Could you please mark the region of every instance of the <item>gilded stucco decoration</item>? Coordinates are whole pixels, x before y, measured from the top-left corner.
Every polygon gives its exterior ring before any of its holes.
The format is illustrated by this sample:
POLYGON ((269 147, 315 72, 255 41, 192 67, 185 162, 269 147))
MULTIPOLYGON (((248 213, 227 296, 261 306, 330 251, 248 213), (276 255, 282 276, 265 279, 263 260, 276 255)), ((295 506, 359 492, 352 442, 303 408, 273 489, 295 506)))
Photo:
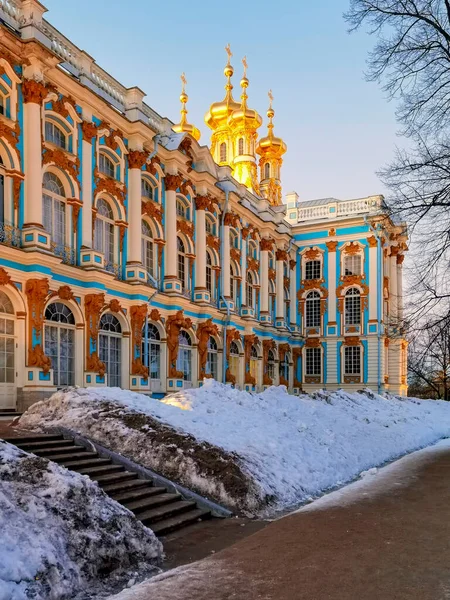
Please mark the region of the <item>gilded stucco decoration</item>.
POLYGON ((206 374, 206 368, 208 349, 208 344, 210 337, 219 337, 219 331, 217 325, 213 323, 211 318, 206 321, 198 325, 196 332, 198 343, 199 374, 199 380, 201 381, 204 377, 213 377, 206 374))
POLYGON ((181 176, 176 174, 166 174, 165 177, 165 187, 167 191, 176 191, 181 185, 183 180, 181 176))
POLYGON ((141 211, 142 215, 145 215, 156 220, 162 225, 163 213, 163 207, 152 200, 147 200, 149 201, 142 202, 142 206, 141 211))
POLYGON ((254 345, 258 344, 259 340, 255 334, 251 334, 247 335, 244 335, 244 346, 245 368, 245 372, 244 383, 252 386, 256 384, 255 377, 251 374, 250 370, 251 350, 254 345))
POLYGON ((74 160, 71 160, 66 152, 60 149, 45 149, 42 161, 43 165, 53 164, 60 168, 64 171, 68 172, 77 183, 79 188, 78 177, 79 173, 80 161, 78 157, 74 160))
POLYGON ((44 309, 49 293, 49 283, 47 278, 41 279, 30 279, 26 282, 25 291, 28 303, 29 322, 28 335, 28 365, 31 367, 40 367, 46 375, 51 369, 51 359, 44 354, 42 338, 43 336, 44 309))
POLYGON ((92 138, 96 137, 98 132, 98 130, 97 126, 93 123, 87 121, 83 121, 81 124, 82 136, 83 140, 89 143, 92 143, 92 138))
POLYGON ((142 340, 143 334, 142 334, 145 321, 148 311, 148 304, 135 305, 130 308, 131 335, 132 341, 132 350, 131 373, 133 375, 138 375, 147 378, 149 372, 147 367, 142 362, 142 340))
POLYGON ((148 155, 146 152, 135 150, 130 150, 128 156, 128 164, 130 169, 137 169, 141 170, 142 166, 146 163, 148 155))
POLYGON ((189 330, 192 326, 192 322, 190 318, 185 318, 182 310, 179 310, 175 315, 171 315, 166 321, 166 325, 168 357, 168 378, 183 378, 183 373, 177 370, 176 366, 179 346, 179 335, 182 329, 189 330))
POLYGON ((25 103, 35 103, 41 105, 44 100, 47 96, 49 91, 44 83, 33 79, 24 79, 22 83, 22 87, 23 97, 25 103))
POLYGON ((100 360, 97 351, 100 315, 105 304, 105 298, 104 293, 99 293, 95 294, 87 294, 84 300, 86 331, 86 371, 97 372, 102 378, 106 371, 106 366, 104 362, 100 360))
POLYGON ((94 195, 96 196, 101 193, 105 193, 110 195, 117 199, 123 207, 125 205, 125 201, 127 190, 125 184, 119 182, 113 179, 106 176, 100 175, 97 169, 94 170, 95 180, 95 188, 94 195))
POLYGON ((192 240, 193 240, 194 232, 194 226, 193 222, 184 220, 182 219, 177 219, 177 232, 179 232, 187 236, 192 240))

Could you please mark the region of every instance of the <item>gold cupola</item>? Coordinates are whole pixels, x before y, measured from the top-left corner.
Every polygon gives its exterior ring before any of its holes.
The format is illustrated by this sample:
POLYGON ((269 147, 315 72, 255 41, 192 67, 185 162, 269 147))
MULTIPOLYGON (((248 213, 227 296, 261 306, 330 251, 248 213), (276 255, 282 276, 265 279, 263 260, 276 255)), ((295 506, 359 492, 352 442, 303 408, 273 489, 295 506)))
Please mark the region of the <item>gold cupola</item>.
POLYGON ((190 134, 193 138, 199 141, 201 134, 200 130, 193 125, 187 122, 187 112, 186 105, 188 100, 188 96, 185 90, 187 82, 185 75, 185 73, 181 74, 182 87, 182 91, 180 97, 180 99, 182 106, 180 113, 181 113, 181 118, 180 123, 173 126, 172 129, 177 133, 186 133, 190 134))
POLYGON ((255 151, 257 139, 257 129, 262 125, 262 119, 256 110, 249 108, 247 104, 248 97, 247 92, 249 81, 247 77, 247 62, 245 56, 242 61, 244 68, 244 73, 240 83, 242 89, 241 102, 239 108, 233 111, 228 120, 229 127, 232 135, 232 139, 234 150, 234 159, 232 164, 234 177, 248 188, 258 193, 256 157, 255 151))
POLYGON ((287 147, 284 141, 280 137, 276 137, 273 132, 274 127, 273 123, 273 119, 275 112, 272 106, 273 100, 272 90, 268 94, 270 103, 269 108, 266 114, 269 120, 267 136, 260 139, 255 152, 260 155, 259 165, 260 167, 260 191, 263 196, 268 199, 271 204, 278 205, 282 204, 281 181, 281 174, 282 156, 287 152, 287 147))
POLYGON ((232 166, 234 156, 233 151, 232 139, 228 123, 228 119, 232 112, 240 108, 240 104, 233 99, 232 92, 233 86, 231 82, 231 78, 234 72, 231 62, 232 54, 229 43, 225 48, 228 58, 224 71, 225 76, 227 80, 225 87, 226 92, 225 97, 222 101, 213 103, 206 114, 204 119, 207 126, 212 130, 211 141, 211 153, 215 161, 220 165, 225 165, 232 166))

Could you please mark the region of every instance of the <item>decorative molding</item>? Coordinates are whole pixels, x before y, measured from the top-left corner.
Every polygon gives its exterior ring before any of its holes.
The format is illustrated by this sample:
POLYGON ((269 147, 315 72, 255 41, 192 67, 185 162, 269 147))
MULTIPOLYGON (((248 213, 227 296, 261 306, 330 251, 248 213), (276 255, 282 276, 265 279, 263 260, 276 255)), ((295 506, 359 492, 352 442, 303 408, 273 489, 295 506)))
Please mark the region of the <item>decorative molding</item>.
POLYGON ((96 180, 94 193, 94 197, 98 195, 103 192, 109 194, 117 199, 123 207, 125 204, 125 200, 127 192, 126 186, 111 178, 105 176, 101 178, 96 168, 94 172, 96 176, 96 180))
POLYGON ((207 246, 216 250, 219 254, 220 250, 220 238, 211 234, 207 234, 206 239, 207 246))
POLYGON ((169 317, 166 322, 167 343, 168 357, 168 376, 171 378, 182 378, 184 373, 177 371, 176 367, 179 344, 179 336, 181 329, 189 330, 192 326, 192 322, 190 318, 185 318, 182 310, 178 310, 176 314, 169 317))
POLYGON ((397 257, 397 265, 402 265, 404 261, 405 255, 402 254, 398 254, 397 257))
POLYGON ((186 135, 178 146, 178 150, 184 153, 189 159, 186 164, 188 173, 192 171, 194 158, 191 149, 192 144, 192 140, 190 136, 186 135))
POLYGON ((268 277, 269 281, 275 281, 276 279, 276 270, 271 268, 269 268, 268 271, 268 277))
POLYGON ((289 264, 290 270, 294 270, 296 266, 296 260, 292 259, 289 262, 289 264))
POLYGON ((239 262, 241 257, 241 251, 238 249, 233 247, 233 248, 230 249, 230 255, 231 259, 237 262, 239 262))
POLYGON ((35 103, 41 105, 44 100, 48 95, 48 91, 47 87, 43 82, 39 82, 33 79, 23 79, 22 86, 22 91, 23 95, 24 103, 35 103))
POLYGON ((240 220, 238 215, 232 212, 227 212, 224 217, 224 226, 230 226, 236 228, 240 225, 239 224, 240 220))
POLYGON ((76 198, 71 198, 67 200, 68 205, 72 206, 72 226, 74 235, 77 231, 78 222, 78 217, 80 210, 82 207, 82 201, 76 198))
POLYGON ((363 249, 363 248, 356 243, 352 241, 348 245, 344 247, 343 252, 346 254, 351 255, 355 255, 360 253, 363 249))
POLYGON ((135 150, 131 150, 128 154, 128 163, 129 169, 137 169, 141 170, 143 166, 147 162, 148 155, 146 152, 135 150))
POLYGON ((165 177, 165 187, 167 191, 175 191, 181 186, 182 182, 182 177, 179 175, 170 174, 166 174, 165 177))
POLYGON ((2 267, 0 267, 0 286, 3 286, 11 284, 15 287, 13 281, 12 283, 11 277, 6 270, 2 267))
POLYGON ((278 352, 279 362, 283 362, 286 356, 286 354, 291 352, 291 348, 289 344, 287 343, 283 343, 278 345, 278 352))
POLYGON ((316 248, 311 247, 311 248, 306 251, 303 255, 306 260, 316 260, 320 258, 321 254, 321 252, 316 248))
POLYGON ((328 236, 330 236, 331 237, 336 235, 336 230, 333 226, 332 228, 330 228, 328 232, 328 236))
MULTIPOLYGON (((14 149, 19 157, 20 158, 20 152, 17 146, 19 142, 21 131, 20 125, 17 120, 12 127, 8 126, 4 121, 0 121, 0 137, 5 139, 14 149)), ((15 173, 20 174, 19 170, 14 172, 15 173)), ((20 165, 20 159, 19 163, 20 165)))
POLYGON ((60 149, 45 149, 42 161, 43 165, 50 164, 55 164, 56 166, 69 173, 79 186, 78 178, 79 172, 80 160, 77 156, 74 161, 70 159, 68 155, 64 150, 60 149))
POLYGON ((114 313, 120 313, 124 314, 124 311, 118 299, 111 299, 110 301, 105 308, 111 312, 114 313))
POLYGON ((335 253, 338 245, 338 241, 337 240, 333 241, 325 242, 329 253, 335 253))
POLYGON ((276 258, 276 261, 287 261, 288 257, 288 252, 282 249, 277 249, 275 254, 276 258))
POLYGON ((25 292, 28 303, 29 322, 28 337, 28 365, 32 367, 38 367, 42 368, 44 373, 48 373, 51 367, 51 359, 45 355, 41 342, 42 338, 44 318, 44 308, 49 292, 49 283, 47 278, 41 279, 30 279, 26 281, 25 292))
POLYGON ((105 297, 104 293, 99 293, 95 294, 87 294, 84 300, 86 331, 86 371, 97 372, 102 378, 106 370, 106 364, 99 359, 97 351, 100 315, 105 303, 105 297))
POLYGON ((70 301, 75 301, 75 298, 71 288, 67 285, 63 285, 56 291, 51 292, 49 296, 49 298, 57 297, 61 299, 61 300, 70 301))
POLYGON ((310 348, 320 348, 321 346, 321 342, 319 338, 315 337, 311 338, 306 338, 305 345, 305 347, 310 348))
POLYGON ((145 321, 148 311, 148 305, 146 304, 136 306, 136 305, 130 307, 131 336, 132 340, 132 350, 131 373, 133 375, 139 375, 147 378, 149 373, 148 368, 143 365, 142 360, 142 343, 143 333, 142 333, 145 321))
POLYGON ((155 219, 157 221, 162 225, 163 213, 163 207, 152 200, 147 200, 149 201, 143 202, 142 201, 141 212, 142 215, 146 215, 151 218, 155 219))
MULTIPOLYGON (((66 119, 69 115, 69 111, 66 106, 66 103, 72 106, 73 110, 76 111, 76 102, 74 98, 70 96, 67 97, 63 95, 60 98, 58 94, 58 100, 52 100, 52 111, 60 115, 66 119)), ((57 95, 58 93, 56 89, 55 92, 57 95)))
POLYGON ((187 236, 193 241, 194 231, 194 225, 192 222, 184 220, 179 218, 178 220, 177 218, 177 232, 183 233, 187 236))
POLYGON ((249 271, 253 271, 257 272, 259 271, 260 263, 258 260, 252 257, 248 257, 247 260, 247 270, 249 271))
POLYGON ((260 250, 263 251, 272 251, 275 241, 271 238, 264 238, 260 240, 260 250))
POLYGON ((205 370, 206 370, 206 366, 208 350, 208 344, 210 336, 219 336, 219 331, 217 325, 213 323, 211 318, 210 318, 204 322, 199 324, 197 328, 196 334, 198 341, 199 376, 200 382, 205 377, 207 377, 205 370))
POLYGON ((96 137, 98 132, 98 130, 97 126, 93 123, 87 121, 83 121, 81 124, 82 135, 82 139, 87 142, 92 144, 92 138, 96 137))
POLYGON ((344 340, 343 344, 347 346, 359 346, 360 344, 360 340, 359 336, 346 336, 344 340))
POLYGON ((367 240, 369 247, 377 247, 378 244, 377 239, 376 237, 372 235, 373 236, 368 237, 367 240))
POLYGON ((148 161, 145 166, 147 173, 148 171, 151 175, 155 176, 157 172, 156 166, 162 167, 161 166, 161 161, 158 156, 154 155, 151 159, 149 163, 148 161))
POLYGON ((158 309, 152 309, 150 312, 149 316, 150 320, 157 322, 159 321, 160 323, 162 320, 162 318, 160 313, 158 309))

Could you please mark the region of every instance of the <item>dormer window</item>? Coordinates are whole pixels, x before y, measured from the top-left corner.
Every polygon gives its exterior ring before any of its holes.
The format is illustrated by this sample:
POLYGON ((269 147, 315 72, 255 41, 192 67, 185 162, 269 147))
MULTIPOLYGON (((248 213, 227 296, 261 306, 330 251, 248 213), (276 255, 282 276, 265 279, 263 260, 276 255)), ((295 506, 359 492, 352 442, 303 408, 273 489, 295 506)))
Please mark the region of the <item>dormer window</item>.
POLYGON ((66 137, 62 131, 53 123, 49 121, 46 121, 45 126, 45 140, 52 143, 57 146, 63 149, 66 149, 66 137))
POLYGON ((227 152, 226 143, 224 142, 223 141, 220 145, 220 162, 226 162, 227 158, 227 152))
POLYGON ((109 177, 114 178, 115 176, 115 170, 113 162, 104 154, 100 154, 99 157, 99 171, 109 177))

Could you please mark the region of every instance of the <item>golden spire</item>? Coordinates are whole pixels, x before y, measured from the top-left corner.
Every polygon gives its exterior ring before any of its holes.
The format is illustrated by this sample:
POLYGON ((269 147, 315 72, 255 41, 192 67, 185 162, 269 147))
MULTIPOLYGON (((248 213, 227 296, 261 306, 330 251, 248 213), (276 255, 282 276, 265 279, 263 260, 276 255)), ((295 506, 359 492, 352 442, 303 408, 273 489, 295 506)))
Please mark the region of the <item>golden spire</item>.
POLYGON ((225 48, 227 56, 227 63, 224 69, 224 74, 227 80, 225 87, 226 92, 225 97, 222 101, 211 104, 209 110, 205 116, 205 123, 214 131, 221 129, 226 128, 229 115, 240 106, 233 98, 232 93, 233 86, 231 82, 231 78, 234 72, 231 62, 232 53, 229 43, 225 48))
POLYGON ((182 91, 180 95, 180 99, 182 106, 180 113, 181 113, 181 118, 180 123, 171 128, 177 133, 188 133, 198 141, 201 135, 199 129, 192 125, 187 122, 187 113, 186 104, 188 100, 188 96, 186 92, 186 88, 187 82, 186 77, 184 71, 180 77, 182 84, 182 91))
POLYGON ((273 122, 273 118, 275 114, 274 109, 273 111, 272 105, 274 98, 272 92, 272 90, 269 90, 268 94, 269 100, 269 108, 266 114, 269 119, 268 130, 268 135, 270 139, 273 139, 273 129, 274 127, 273 122))

